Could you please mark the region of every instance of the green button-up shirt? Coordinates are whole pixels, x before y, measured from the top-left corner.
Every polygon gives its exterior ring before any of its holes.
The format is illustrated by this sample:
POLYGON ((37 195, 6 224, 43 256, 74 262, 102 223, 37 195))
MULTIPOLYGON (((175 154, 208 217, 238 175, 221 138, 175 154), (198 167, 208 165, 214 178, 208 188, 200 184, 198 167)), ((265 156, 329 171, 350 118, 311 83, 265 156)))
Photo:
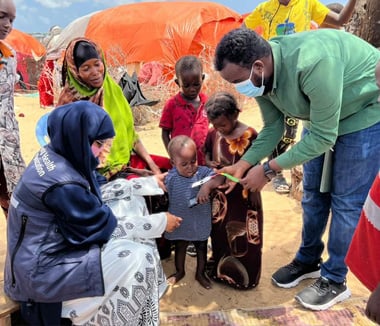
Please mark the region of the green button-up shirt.
POLYGON ((276 162, 285 169, 304 163, 322 154, 334 145, 338 136, 364 129, 373 125, 380 121, 380 115, 379 90, 376 85, 375 76, 375 67, 380 58, 380 51, 363 40, 349 33, 337 30, 323 29, 272 38, 270 42, 274 63, 273 90, 266 95, 256 98, 264 121, 264 126, 255 142, 242 158, 251 164, 255 165, 270 154, 283 136, 284 130, 284 117, 289 116, 302 120, 309 133, 287 151, 276 158, 276 162))

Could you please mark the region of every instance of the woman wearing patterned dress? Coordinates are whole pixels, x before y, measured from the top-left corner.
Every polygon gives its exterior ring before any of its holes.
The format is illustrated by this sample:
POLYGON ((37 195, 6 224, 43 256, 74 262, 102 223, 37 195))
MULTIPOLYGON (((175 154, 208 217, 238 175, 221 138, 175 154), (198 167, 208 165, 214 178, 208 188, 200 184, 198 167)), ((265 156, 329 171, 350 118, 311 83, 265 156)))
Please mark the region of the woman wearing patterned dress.
POLYGON ((6 217, 8 211, 10 195, 13 191, 19 179, 25 168, 25 164, 21 154, 20 144, 19 129, 18 123, 14 111, 14 86, 16 82, 16 52, 3 41, 11 31, 16 14, 15 6, 13 0, 0 0, 0 71, 0 165, 0 205, 6 217))

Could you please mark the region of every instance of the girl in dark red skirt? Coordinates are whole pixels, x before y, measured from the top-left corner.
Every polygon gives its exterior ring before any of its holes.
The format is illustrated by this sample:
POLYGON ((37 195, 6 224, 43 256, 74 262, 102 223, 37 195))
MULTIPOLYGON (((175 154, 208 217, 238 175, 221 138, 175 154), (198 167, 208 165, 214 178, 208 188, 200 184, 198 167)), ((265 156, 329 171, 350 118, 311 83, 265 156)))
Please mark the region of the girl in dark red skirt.
MULTIPOLYGON (((245 190, 239 183, 228 195, 219 189, 213 197, 213 213, 211 237, 212 245, 212 257, 209 263, 209 276, 216 281, 223 282, 233 287, 240 289, 252 288, 258 285, 261 273, 263 218, 262 204, 260 192, 250 192, 245 190)), ((257 131, 237 120, 240 112, 235 97, 226 92, 218 92, 211 97, 206 104, 207 115, 214 128, 209 131, 205 145, 206 163, 209 167, 218 168, 234 164, 239 160, 257 137, 257 131)))

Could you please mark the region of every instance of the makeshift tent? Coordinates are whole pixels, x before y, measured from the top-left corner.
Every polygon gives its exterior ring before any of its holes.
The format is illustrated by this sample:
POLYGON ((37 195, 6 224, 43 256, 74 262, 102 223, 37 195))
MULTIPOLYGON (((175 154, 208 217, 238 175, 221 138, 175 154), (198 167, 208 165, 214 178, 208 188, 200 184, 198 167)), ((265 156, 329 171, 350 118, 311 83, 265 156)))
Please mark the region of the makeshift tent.
POLYGON ((61 51, 57 53, 49 51, 49 49, 53 48, 61 32, 61 28, 57 25, 51 27, 47 35, 44 37, 43 42, 47 49, 46 55, 43 66, 42 71, 39 78, 38 84, 38 88, 40 104, 40 108, 50 108, 54 106, 54 98, 55 93, 54 88, 59 88, 60 83, 59 72, 55 73, 56 66, 56 62, 61 56, 61 51))
POLYGON ((61 30, 59 34, 54 40, 54 42, 49 43, 47 46, 47 53, 53 53, 59 57, 65 49, 70 41, 74 38, 86 35, 85 34, 88 22, 92 15, 93 15, 99 11, 97 11, 78 18, 73 21, 63 29, 61 30))
POLYGON ((20 80, 19 87, 25 89, 36 89, 37 83, 42 66, 41 58, 45 55, 46 51, 44 45, 31 35, 20 31, 14 28, 5 40, 17 53, 17 71, 20 76, 20 80))
POLYGON ((102 47, 109 65, 114 66, 124 66, 135 63, 142 64, 148 62, 158 62, 166 66, 173 67, 176 61, 182 56, 187 54, 202 55, 210 55, 214 50, 217 43, 226 32, 241 25, 242 21, 241 15, 220 4, 212 2, 140 2, 142 3, 127 4, 118 6, 93 13, 77 19, 64 28, 56 42, 56 49, 51 49, 57 51, 65 48, 71 39, 77 36, 84 36, 90 38, 102 47))

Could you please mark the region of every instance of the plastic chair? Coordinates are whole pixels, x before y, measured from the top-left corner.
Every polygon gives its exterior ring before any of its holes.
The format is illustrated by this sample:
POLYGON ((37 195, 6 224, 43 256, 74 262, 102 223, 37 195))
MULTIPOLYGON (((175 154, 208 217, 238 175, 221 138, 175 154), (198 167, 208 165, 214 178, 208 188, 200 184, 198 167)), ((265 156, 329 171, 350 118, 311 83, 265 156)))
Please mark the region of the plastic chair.
POLYGON ((38 143, 42 146, 44 146, 48 144, 50 140, 47 131, 47 122, 50 112, 48 112, 41 116, 36 125, 36 127, 35 132, 38 143))

